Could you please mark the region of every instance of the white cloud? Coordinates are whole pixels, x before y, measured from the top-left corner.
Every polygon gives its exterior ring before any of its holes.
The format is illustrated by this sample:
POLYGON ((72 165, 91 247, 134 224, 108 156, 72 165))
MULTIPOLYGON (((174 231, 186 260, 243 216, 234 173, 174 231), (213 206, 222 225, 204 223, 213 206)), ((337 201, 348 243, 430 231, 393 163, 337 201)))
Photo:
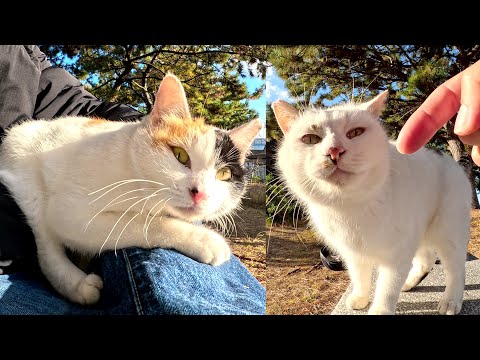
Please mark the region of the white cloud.
POLYGON ((252 70, 254 77, 258 77, 260 76, 258 70, 258 62, 252 63, 254 64, 249 64, 249 63, 245 61, 241 61, 241 63, 243 66, 246 72, 248 73, 248 69, 252 70))
POLYGON ((283 81, 277 74, 273 66, 269 66, 267 69, 266 94, 267 102, 272 102, 278 100, 283 100, 289 102, 295 102, 295 97, 292 97, 286 88, 283 81))
POLYGON ((276 90, 271 88, 273 87, 273 88, 277 87, 270 82, 272 81, 267 80, 266 83, 266 98, 269 99, 271 98, 271 92, 276 90))
POLYGON ((273 66, 269 66, 268 65, 266 74, 267 78, 271 76, 273 76, 273 66))
POLYGON ((266 83, 266 95, 267 101, 283 100, 291 102, 295 100, 294 99, 284 87, 272 83, 272 81, 267 80, 266 83))

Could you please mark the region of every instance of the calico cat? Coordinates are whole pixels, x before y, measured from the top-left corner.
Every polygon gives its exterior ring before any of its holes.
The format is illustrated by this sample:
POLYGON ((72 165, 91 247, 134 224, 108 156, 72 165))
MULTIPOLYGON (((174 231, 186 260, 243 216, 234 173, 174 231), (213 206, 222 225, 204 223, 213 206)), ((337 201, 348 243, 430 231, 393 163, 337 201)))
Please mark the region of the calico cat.
POLYGON ((416 286, 431 269, 438 256, 442 263, 446 279, 446 288, 438 307, 440 314, 458 314, 462 308, 465 278, 465 265, 470 226, 471 186, 463 170, 451 157, 424 148, 412 155, 402 155, 396 149, 394 141, 389 141, 379 119, 388 95, 386 91, 368 102, 343 104, 327 109, 311 109, 301 112, 291 105, 279 100, 272 104, 275 116, 284 134, 284 139, 279 148, 276 163, 282 178, 292 194, 301 201, 308 214, 310 223, 323 240, 340 255, 347 265, 353 289, 346 299, 347 306, 352 309, 367 308, 374 269, 378 271, 376 290, 368 314, 394 314, 401 290, 406 291, 416 286))
POLYGON ((141 120, 134 122, 109 121, 97 118, 65 117, 48 121, 42 120, 26 121, 13 127, 7 132, 0 149, 0 181, 5 184, 23 212, 35 235, 40 267, 47 278, 59 293, 74 302, 82 304, 93 304, 98 301, 103 280, 95 274, 87 274, 74 265, 66 255, 66 249, 85 254, 94 255, 108 249, 116 249, 134 246, 172 248, 202 263, 218 265, 228 260, 231 252, 224 238, 216 232, 206 227, 194 225, 193 221, 218 219, 233 211, 239 204, 246 188, 244 163, 251 144, 262 126, 258 118, 229 131, 205 124, 204 119, 191 116, 182 84, 173 74, 167 74, 161 82, 152 112, 141 120))

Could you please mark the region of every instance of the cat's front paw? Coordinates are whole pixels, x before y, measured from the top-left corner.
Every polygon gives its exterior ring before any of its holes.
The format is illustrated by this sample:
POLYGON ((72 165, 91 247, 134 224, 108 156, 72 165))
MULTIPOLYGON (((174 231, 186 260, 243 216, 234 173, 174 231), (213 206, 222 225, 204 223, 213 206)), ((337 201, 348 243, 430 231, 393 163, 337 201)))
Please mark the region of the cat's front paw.
POLYGON ((76 302, 85 305, 89 305, 97 303, 100 297, 100 291, 103 287, 103 282, 101 278, 97 275, 93 274, 89 274, 78 284, 77 291, 75 298, 76 302))
POLYGON ((352 293, 347 296, 346 300, 346 304, 349 309, 358 310, 366 308, 369 302, 369 300, 368 296, 361 296, 352 293))
POLYGON ((378 306, 372 305, 368 311, 368 315, 394 315, 395 313, 395 311, 387 308, 383 306, 378 306))
POLYGON ((229 259, 231 255, 231 251, 225 239, 220 235, 214 232, 209 230, 205 230, 195 235, 199 244, 196 250, 193 255, 194 258, 200 262, 216 266, 221 264, 225 262, 229 259))
POLYGON ((439 303, 437 310, 442 315, 454 315, 458 314, 461 310, 463 301, 462 300, 458 301, 451 299, 442 299, 439 303))

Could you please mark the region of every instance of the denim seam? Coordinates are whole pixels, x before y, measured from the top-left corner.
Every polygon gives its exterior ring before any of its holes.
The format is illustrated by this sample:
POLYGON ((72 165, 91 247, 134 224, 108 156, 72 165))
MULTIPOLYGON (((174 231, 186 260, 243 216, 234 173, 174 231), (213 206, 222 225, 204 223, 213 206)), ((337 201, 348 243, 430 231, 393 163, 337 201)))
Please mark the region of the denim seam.
POLYGON ((143 306, 142 308, 141 300, 139 296, 138 291, 133 274, 132 268, 125 250, 122 250, 126 264, 128 275, 132 289, 133 289, 133 296, 135 304, 137 311, 140 315, 144 315, 143 306))

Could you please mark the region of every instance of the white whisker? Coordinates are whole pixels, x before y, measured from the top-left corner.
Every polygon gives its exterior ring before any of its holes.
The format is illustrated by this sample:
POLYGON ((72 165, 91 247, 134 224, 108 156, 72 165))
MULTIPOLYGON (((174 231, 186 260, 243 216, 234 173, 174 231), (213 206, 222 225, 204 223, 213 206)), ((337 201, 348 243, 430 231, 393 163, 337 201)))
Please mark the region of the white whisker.
POLYGON ((126 209, 113 226, 111 230, 101 247, 99 251, 100 254, 107 241, 120 221, 128 212, 129 210, 142 201, 143 201, 147 198, 142 198, 134 203, 128 208, 126 209))
POLYGON ((126 195, 127 194, 138 191, 151 190, 157 189, 155 188, 143 188, 141 189, 137 189, 126 192, 118 196, 112 200, 93 216, 85 226, 83 230, 85 232, 89 226, 92 221, 101 213, 107 208, 110 206, 113 206, 120 203, 133 199, 140 197, 138 196, 132 197, 112 204, 114 201, 126 195))
POLYGON ((127 223, 124 227, 121 232, 117 238, 114 249, 115 255, 116 257, 117 253, 116 251, 118 242, 121 237, 123 233, 127 227, 137 216, 141 214, 142 213, 136 213, 127 223))
POLYGON ((293 200, 294 202, 294 198, 292 197, 291 197, 286 206, 282 220, 282 232, 284 229, 284 224, 286 215, 288 211, 289 206, 292 202, 293 200))
MULTIPOLYGON (((117 185, 111 189, 107 191, 100 196, 90 202, 89 205, 106 195, 108 193, 112 191, 121 186, 132 183, 137 182, 144 182, 153 183, 158 185, 165 186, 165 184, 157 182, 152 180, 138 179, 131 179, 129 180, 124 180, 116 183, 114 183, 119 185, 117 185)), ((90 193, 87 195, 91 195, 98 192, 115 184, 110 185, 96 191, 90 193)))
POLYGON ((235 232, 235 236, 238 237, 238 235, 235 221, 234 220, 232 214, 227 214, 227 215, 229 218, 235 232))
MULTIPOLYGON (((145 222, 143 228, 144 236, 148 243, 147 234, 147 222, 152 212, 164 199, 162 199, 156 203, 150 210, 147 215, 145 219, 145 222)), ((142 207, 142 211, 143 213, 143 209, 142 207)), ((171 196, 170 200, 172 198, 171 196)), ((163 207, 162 208, 163 210, 163 207)))
POLYGON ((153 220, 158 214, 159 212, 163 210, 163 209, 166 205, 168 201, 172 199, 174 197, 170 197, 170 198, 166 200, 162 208, 157 211, 152 217, 149 223, 148 223, 145 235, 146 235, 145 239, 147 242, 148 244, 148 229, 150 225, 153 220))
POLYGON ((163 188, 158 190, 157 190, 152 194, 149 196, 148 197, 143 205, 141 210, 140 213, 143 213, 143 211, 145 207, 146 204, 150 198, 155 196, 158 192, 169 189, 171 188, 163 188))

